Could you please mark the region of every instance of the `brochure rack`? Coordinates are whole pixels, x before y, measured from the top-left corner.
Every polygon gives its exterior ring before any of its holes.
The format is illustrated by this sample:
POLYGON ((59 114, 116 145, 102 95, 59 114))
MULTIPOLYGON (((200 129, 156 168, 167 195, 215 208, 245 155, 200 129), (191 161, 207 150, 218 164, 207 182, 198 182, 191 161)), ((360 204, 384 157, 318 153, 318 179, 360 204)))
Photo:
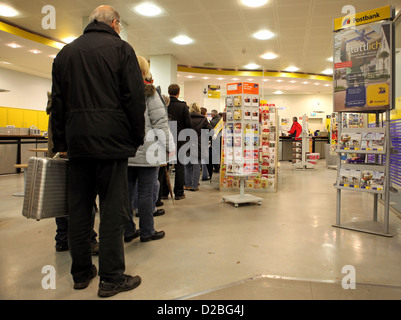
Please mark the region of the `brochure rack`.
MULTIPOLYGON (((259 173, 259 148, 260 142, 259 131, 260 105, 258 84, 252 83, 233 83, 227 85, 226 112, 226 122, 225 131, 223 135, 223 167, 221 171, 228 177, 235 178, 230 180, 232 185, 233 181, 239 183, 240 195, 235 195, 223 196, 222 201, 228 201, 233 203, 237 208, 239 204, 255 202, 261 205, 262 199, 245 193, 245 187, 246 179, 251 176, 257 176, 259 173)), ((228 184, 228 179, 222 179, 228 184)))
POLYGON ((390 112, 386 110, 386 115, 385 126, 378 126, 384 122, 379 120, 379 113, 376 113, 376 127, 372 128, 342 128, 343 113, 339 112, 338 130, 337 161, 337 180, 335 186, 337 193, 336 224, 332 226, 346 229, 390 237, 393 236, 389 231, 389 224, 390 160, 390 152, 391 148, 390 137, 390 112), (348 191, 365 192, 373 194, 373 216, 372 221, 365 221, 341 222, 341 199, 342 191, 348 191), (384 222, 378 222, 378 204, 379 195, 383 195, 384 199, 384 222), (367 163, 367 157, 373 158, 373 163, 367 163), (383 157, 385 157, 385 164, 383 164, 383 157))

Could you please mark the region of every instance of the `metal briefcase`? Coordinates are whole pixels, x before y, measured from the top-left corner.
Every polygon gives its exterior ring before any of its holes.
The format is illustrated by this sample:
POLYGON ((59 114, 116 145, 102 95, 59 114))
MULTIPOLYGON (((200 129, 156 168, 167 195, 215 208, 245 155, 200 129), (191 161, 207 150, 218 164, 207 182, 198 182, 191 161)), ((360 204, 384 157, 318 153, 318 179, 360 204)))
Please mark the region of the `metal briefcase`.
POLYGON ((39 220, 49 218, 68 216, 68 187, 67 183, 68 179, 68 159, 56 159, 57 155, 53 158, 45 158, 31 157, 28 162, 26 177, 24 199, 22 215, 28 218, 39 220))

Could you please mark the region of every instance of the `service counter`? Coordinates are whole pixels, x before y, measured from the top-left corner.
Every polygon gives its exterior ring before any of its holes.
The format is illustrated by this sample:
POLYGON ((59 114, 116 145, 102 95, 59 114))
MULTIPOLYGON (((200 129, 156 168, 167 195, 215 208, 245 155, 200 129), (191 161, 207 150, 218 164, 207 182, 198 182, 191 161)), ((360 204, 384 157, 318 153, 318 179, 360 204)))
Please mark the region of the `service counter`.
MULTIPOLYGON (((280 136, 279 139, 279 144, 278 153, 279 161, 292 161, 292 137, 286 136, 280 136)), ((325 159, 325 145, 329 143, 328 137, 319 136, 310 137, 312 138, 312 153, 319 153, 320 155, 320 159, 325 159)))
POLYGON ((288 136, 280 136, 279 139, 279 144, 278 153, 279 161, 292 161, 292 137, 288 136))
MULTIPOLYGON (((13 165, 18 164, 28 163, 28 159, 33 156, 38 156, 38 152, 29 151, 29 149, 47 148, 47 138, 39 135, 0 135, 0 174, 8 174, 20 172, 21 169, 16 169, 13 165)), ((43 156, 43 153, 40 155, 43 156)))

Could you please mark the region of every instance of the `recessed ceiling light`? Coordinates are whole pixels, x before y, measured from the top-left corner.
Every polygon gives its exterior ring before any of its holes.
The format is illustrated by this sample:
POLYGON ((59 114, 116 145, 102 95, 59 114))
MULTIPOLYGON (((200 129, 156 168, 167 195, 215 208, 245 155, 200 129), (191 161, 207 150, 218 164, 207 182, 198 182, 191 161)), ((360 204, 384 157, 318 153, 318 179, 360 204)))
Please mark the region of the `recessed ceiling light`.
POLYGON ((291 72, 295 72, 299 70, 300 69, 294 66, 291 66, 285 69, 285 71, 291 72))
POLYGON ((328 69, 323 70, 322 73, 328 75, 333 74, 333 70, 328 68, 328 69))
POLYGON ((301 83, 305 84, 308 84, 310 82, 305 81, 301 83))
POLYGON ((15 43, 11 43, 6 45, 8 46, 15 49, 16 48, 20 48, 21 46, 15 43))
POLYGON ((275 81, 279 82, 283 82, 285 80, 279 79, 275 81))
POLYGON ((220 80, 220 81, 225 79, 223 78, 219 78, 216 80, 220 80))
POLYGON ((274 35, 273 33, 267 30, 262 30, 253 34, 253 37, 257 38, 255 39, 264 40, 271 39, 274 35))
POLYGON ((267 0, 242 0, 242 3, 247 6, 250 7, 258 7, 263 5, 267 3, 267 0))
POLYGON ((159 7, 153 4, 149 3, 144 3, 135 7, 135 11, 141 15, 150 17, 159 15, 162 11, 159 7))
POLYGON ((314 83, 314 85, 318 86, 320 84, 318 83, 314 83))
POLYGON ((240 80, 238 79, 240 78, 234 78, 231 80, 236 81, 240 80))
POLYGON ((268 60, 274 59, 278 57, 278 55, 273 53, 267 53, 263 55, 262 54, 261 58, 268 60))
POLYGON ((208 77, 204 76, 206 77, 202 77, 202 79, 206 80, 210 78, 208 77))
POLYGON ((333 62, 333 57, 329 57, 328 59, 327 57, 327 61, 333 62))
POLYGON ((260 66, 254 63, 250 63, 244 66, 246 69, 250 69, 251 70, 259 68, 260 66))
POLYGON ((278 90, 273 93, 275 94, 283 94, 283 91, 279 90, 278 90))
POLYGON ((55 54, 53 55, 49 55, 49 57, 54 59, 55 57, 56 59, 56 55, 55 54))
POLYGON ((17 11, 13 8, 9 6, 2 4, 0 4, 0 16, 9 17, 13 17, 18 15, 18 11, 17 11))
POLYGON ((181 45, 186 45, 192 43, 193 41, 192 39, 184 35, 180 35, 182 36, 178 36, 171 40, 175 43, 181 45))
POLYGON ((290 83, 297 83, 295 82, 297 81, 294 80, 290 81, 290 83))
POLYGON ((194 78, 194 76, 190 75, 186 77, 190 79, 194 78))
POLYGON ((42 52, 38 50, 30 50, 30 52, 34 54, 38 54, 42 52))
POLYGON ((0 63, 8 65, 12 64, 11 63, 6 61, 0 61, 0 63))

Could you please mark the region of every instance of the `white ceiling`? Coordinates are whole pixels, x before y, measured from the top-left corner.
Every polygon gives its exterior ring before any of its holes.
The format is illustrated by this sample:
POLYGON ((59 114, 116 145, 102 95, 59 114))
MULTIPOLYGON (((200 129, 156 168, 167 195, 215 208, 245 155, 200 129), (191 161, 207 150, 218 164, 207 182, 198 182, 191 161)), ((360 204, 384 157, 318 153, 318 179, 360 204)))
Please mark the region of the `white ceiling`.
MULTIPOLYGON (((19 11, 20 15, 10 18, 0 18, 4 22, 13 24, 32 32, 57 40, 72 36, 78 37, 83 31, 83 17, 87 17, 96 6, 106 3, 114 7, 120 14, 123 22, 127 25, 128 41, 134 48, 137 54, 148 58, 153 55, 170 54, 176 58, 180 66, 203 67, 208 64, 217 69, 244 70, 245 65, 252 62, 260 65, 260 70, 281 71, 290 66, 297 66, 300 73, 321 74, 324 69, 332 68, 332 62, 327 60, 332 54, 332 39, 333 20, 344 15, 341 8, 346 5, 352 5, 360 12, 392 4, 398 12, 401 8, 401 0, 269 0, 267 4, 259 8, 247 8, 238 0, 151 0, 164 10, 158 17, 144 17, 137 14, 133 8, 143 0, 110 0, 106 2, 102 0, 20 0, 4 1, 0 0, 0 3, 7 4, 19 11), (56 29, 42 29, 42 7, 50 4, 56 8, 56 29), (184 46, 175 45, 171 39, 180 34, 186 34, 194 40, 192 44, 184 46), (257 40, 251 35, 262 29, 267 29, 276 35, 270 40, 257 40), (267 52, 275 52, 279 58, 272 60, 264 60, 260 56, 267 52)), ((0 67, 8 68, 48 78, 51 76, 52 55, 56 54, 58 50, 5 32, 0 30, 0 67), (5 46, 13 41, 20 44, 20 48, 15 49, 5 46), (40 50, 40 54, 31 54, 30 49, 40 50)), ((295 79, 281 78, 282 82, 276 82, 277 78, 265 77, 265 79, 254 77, 253 81, 263 83, 267 93, 279 89, 287 93, 332 93, 331 82, 315 80, 303 85, 304 79, 295 79)), ((212 75, 206 80, 200 79, 206 75, 192 74, 195 80, 202 81, 206 84, 219 84, 223 86, 234 78, 245 81, 253 78, 245 77, 223 76, 224 80, 216 80, 220 76, 212 75)), ((178 82, 189 81, 188 74, 179 71, 178 82)))

